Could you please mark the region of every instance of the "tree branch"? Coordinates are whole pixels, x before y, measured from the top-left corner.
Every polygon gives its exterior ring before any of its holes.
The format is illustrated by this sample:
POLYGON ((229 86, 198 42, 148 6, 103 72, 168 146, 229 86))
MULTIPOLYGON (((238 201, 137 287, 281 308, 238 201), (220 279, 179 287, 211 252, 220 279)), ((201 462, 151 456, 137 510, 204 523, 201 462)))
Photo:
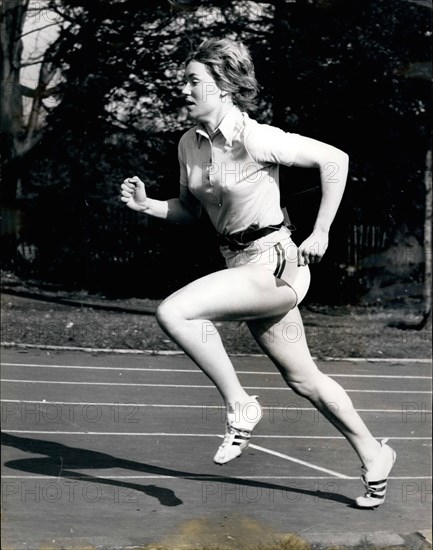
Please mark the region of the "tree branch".
POLYGON ((31 149, 40 138, 39 135, 42 132, 37 132, 43 98, 46 97, 47 88, 55 74, 56 70, 50 62, 46 54, 40 68, 38 85, 34 92, 32 105, 24 139, 21 144, 22 150, 27 151, 31 149))
POLYGON ((51 23, 42 27, 38 28, 39 29, 34 29, 25 33, 21 34, 18 38, 22 38, 33 33, 38 32, 55 25, 59 25, 58 21, 54 23, 51 23))
POLYGON ((38 65, 42 63, 46 60, 47 61, 50 59, 46 58, 44 54, 43 53, 39 59, 36 59, 36 58, 28 62, 22 63, 20 63, 19 68, 27 67, 29 66, 38 65))
POLYGON ((66 14, 58 9, 55 5, 51 5, 50 9, 54 12, 61 16, 64 20, 76 25, 77 23, 77 19, 73 17, 71 17, 66 14))
POLYGON ((27 86, 21 84, 20 86, 21 94, 26 97, 34 98, 36 94, 40 94, 41 98, 44 99, 52 96, 57 94, 61 90, 61 86, 54 86, 50 88, 42 90, 42 91, 37 88, 31 88, 27 86))

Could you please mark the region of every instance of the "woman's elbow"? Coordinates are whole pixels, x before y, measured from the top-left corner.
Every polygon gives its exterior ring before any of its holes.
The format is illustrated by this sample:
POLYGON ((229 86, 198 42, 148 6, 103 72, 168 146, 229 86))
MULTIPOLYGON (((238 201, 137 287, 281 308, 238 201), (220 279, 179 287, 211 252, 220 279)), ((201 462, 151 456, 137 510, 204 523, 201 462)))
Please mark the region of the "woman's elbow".
POLYGON ((342 151, 341 151, 343 159, 344 165, 345 163, 346 168, 348 168, 350 161, 349 155, 346 152, 342 151))
POLYGON ((326 163, 324 164, 323 169, 327 172, 332 172, 336 175, 338 173, 347 173, 349 165, 349 155, 345 152, 339 149, 335 149, 334 154, 332 160, 328 159, 326 163))
POLYGON ((344 151, 340 149, 335 149, 335 161, 339 166, 341 168, 347 168, 349 165, 349 155, 344 151))

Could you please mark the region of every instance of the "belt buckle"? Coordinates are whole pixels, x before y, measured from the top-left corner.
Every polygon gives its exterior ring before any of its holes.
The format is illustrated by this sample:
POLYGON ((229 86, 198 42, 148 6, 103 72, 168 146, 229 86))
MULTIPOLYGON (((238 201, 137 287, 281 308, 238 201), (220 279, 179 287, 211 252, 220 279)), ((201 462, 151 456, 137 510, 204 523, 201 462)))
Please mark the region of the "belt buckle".
POLYGON ((231 239, 231 240, 228 246, 231 251, 237 252, 241 250, 243 250, 248 247, 248 244, 246 244, 239 242, 235 239, 231 239))
POLYGON ((241 249, 241 245, 236 240, 232 238, 228 235, 221 235, 221 242, 222 246, 226 246, 232 251, 238 251, 241 249))
POLYGON ((245 234, 246 230, 239 232, 239 237, 231 237, 232 242, 236 244, 234 245, 241 246, 245 246, 245 244, 242 239, 243 239, 243 235, 245 234))
POLYGON ((231 250, 234 251, 238 250, 237 251, 246 249, 253 241, 250 241, 246 243, 242 241, 244 236, 248 231, 254 231, 258 229, 256 224, 253 224, 242 231, 238 233, 238 236, 231 236, 230 239, 234 244, 233 244, 231 250))

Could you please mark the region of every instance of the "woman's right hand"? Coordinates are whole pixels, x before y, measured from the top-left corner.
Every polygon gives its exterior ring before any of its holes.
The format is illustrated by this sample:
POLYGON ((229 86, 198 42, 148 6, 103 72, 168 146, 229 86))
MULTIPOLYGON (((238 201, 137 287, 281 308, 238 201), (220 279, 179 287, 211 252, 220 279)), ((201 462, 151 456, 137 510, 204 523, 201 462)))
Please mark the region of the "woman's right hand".
POLYGON ((145 189, 144 183, 136 176, 130 178, 126 178, 121 186, 121 195, 120 200, 133 210, 142 212, 145 206, 147 199, 147 195, 145 189))

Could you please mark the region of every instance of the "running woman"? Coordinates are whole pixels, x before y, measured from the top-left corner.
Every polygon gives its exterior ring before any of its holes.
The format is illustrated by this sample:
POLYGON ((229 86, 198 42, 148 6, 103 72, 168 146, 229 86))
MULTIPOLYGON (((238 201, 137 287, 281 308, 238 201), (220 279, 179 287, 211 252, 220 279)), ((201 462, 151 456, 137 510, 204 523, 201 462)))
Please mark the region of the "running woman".
POLYGON ((249 395, 242 386, 213 322, 245 320, 255 340, 276 366, 290 388, 307 399, 344 435, 361 460, 365 493, 355 500, 361 508, 375 508, 384 502, 388 477, 395 460, 395 452, 384 439, 380 442, 374 438, 355 409, 347 393, 336 381, 319 371, 310 354, 298 306, 308 290, 310 279, 309 265, 320 261, 328 246, 329 231, 343 195, 348 171, 348 154, 328 144, 255 121, 245 112, 252 106, 258 87, 250 54, 243 43, 224 38, 207 40, 186 58, 184 69, 185 84, 182 90, 190 117, 197 123, 181 137, 178 149, 180 168, 180 197, 164 201, 148 198, 142 181, 137 176, 126 178, 121 186, 121 201, 135 211, 176 223, 192 223, 198 220, 204 207, 218 234, 220 249, 228 268, 201 278, 178 290, 161 303, 157 311, 157 320, 164 331, 194 361, 216 386, 226 405, 226 435, 214 458, 214 463, 223 464, 237 457, 248 447, 251 433, 262 417, 262 410, 256 396, 249 395), (278 164, 320 169, 322 197, 312 233, 298 248, 293 242, 280 205, 278 164), (289 328, 296 328, 296 337, 288 337, 289 328))

